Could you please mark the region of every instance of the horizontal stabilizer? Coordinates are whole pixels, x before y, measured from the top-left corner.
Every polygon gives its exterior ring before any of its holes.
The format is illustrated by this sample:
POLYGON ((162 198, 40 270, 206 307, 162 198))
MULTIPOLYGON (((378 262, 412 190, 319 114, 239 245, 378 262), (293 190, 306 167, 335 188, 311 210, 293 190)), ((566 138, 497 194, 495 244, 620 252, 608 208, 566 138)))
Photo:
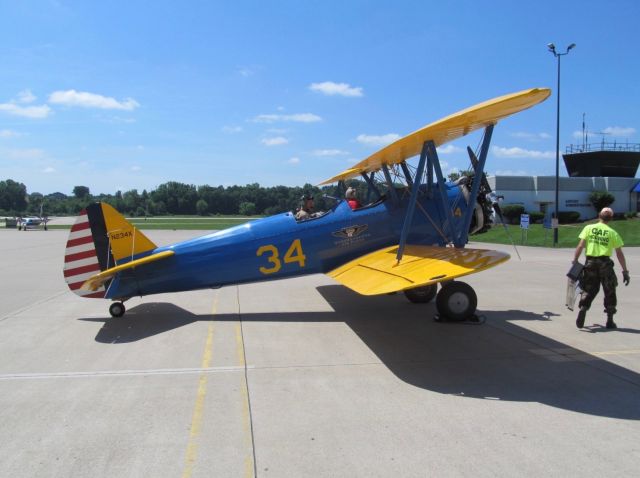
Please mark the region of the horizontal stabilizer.
POLYGON ((103 271, 90 277, 82 284, 81 289, 89 291, 95 291, 111 278, 121 271, 134 268, 145 264, 160 260, 174 255, 176 253, 172 250, 169 250, 154 254, 123 264, 111 268, 103 271))
POLYGON ((399 246, 391 246, 360 257, 332 271, 328 275, 347 287, 363 295, 379 295, 432 284, 479 272, 495 266, 509 259, 509 254, 492 250, 478 249, 462 249, 431 246, 407 245, 400 263, 395 259, 399 246))

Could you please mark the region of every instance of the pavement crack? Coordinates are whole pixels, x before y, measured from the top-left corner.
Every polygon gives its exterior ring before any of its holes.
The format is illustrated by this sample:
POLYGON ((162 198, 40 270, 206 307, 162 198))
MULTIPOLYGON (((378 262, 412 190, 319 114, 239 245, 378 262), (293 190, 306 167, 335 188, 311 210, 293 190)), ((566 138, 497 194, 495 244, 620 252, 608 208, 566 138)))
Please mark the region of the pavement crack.
POLYGON ((4 321, 30 309, 43 304, 60 296, 67 293, 66 289, 65 291, 60 292, 44 298, 38 301, 32 302, 28 305, 16 310, 9 313, 4 316, 0 317, 0 322, 4 321))
POLYGON ((253 415, 251 403, 251 397, 248 376, 248 370, 246 356, 246 350, 245 346, 243 325, 240 302, 240 287, 236 285, 236 290, 237 310, 239 326, 238 329, 238 338, 240 350, 239 355, 241 355, 239 358, 244 369, 244 384, 248 417, 248 425, 250 433, 250 443, 252 455, 252 466, 247 462, 246 475, 249 476, 252 470, 254 478, 258 478, 255 444, 255 437, 253 423, 253 415))

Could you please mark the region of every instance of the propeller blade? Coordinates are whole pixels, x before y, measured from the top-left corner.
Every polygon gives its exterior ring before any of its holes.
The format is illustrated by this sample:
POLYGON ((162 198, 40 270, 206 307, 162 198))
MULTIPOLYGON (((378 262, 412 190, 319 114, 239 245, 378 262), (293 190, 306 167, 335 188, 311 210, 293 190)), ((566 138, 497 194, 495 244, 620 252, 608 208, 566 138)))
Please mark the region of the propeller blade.
MULTIPOLYGON (((469 155, 470 159, 470 160, 475 171, 479 162, 473 150, 468 146, 467 147, 467 151, 469 155)), ((485 173, 483 171, 482 178, 482 185, 487 191, 492 192, 485 173)))

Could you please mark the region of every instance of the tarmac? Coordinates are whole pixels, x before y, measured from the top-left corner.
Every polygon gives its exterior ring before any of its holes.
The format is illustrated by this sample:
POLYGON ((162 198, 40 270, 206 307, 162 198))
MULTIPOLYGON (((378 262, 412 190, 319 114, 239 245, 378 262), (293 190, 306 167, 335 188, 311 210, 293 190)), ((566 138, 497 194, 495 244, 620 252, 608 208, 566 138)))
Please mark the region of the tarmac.
MULTIPOLYGON (((361 297, 322 275, 192 292, 130 299, 124 318, 110 318, 107 301, 78 298, 68 290, 61 274, 67 230, 7 230, 0 232, 0 477, 281 477, 564 476, 637 476, 640 453, 640 248, 625 248, 632 284, 618 287, 618 330, 605 330, 601 292, 587 316, 585 330, 575 328, 575 314, 564 307, 566 280, 573 250, 519 247, 521 261, 510 247, 496 246, 513 254, 508 263, 465 279, 476 291, 482 324, 434 322, 435 304, 410 304, 403 295, 361 297)), ((203 231, 147 231, 152 240, 163 245, 197 235, 203 231)))

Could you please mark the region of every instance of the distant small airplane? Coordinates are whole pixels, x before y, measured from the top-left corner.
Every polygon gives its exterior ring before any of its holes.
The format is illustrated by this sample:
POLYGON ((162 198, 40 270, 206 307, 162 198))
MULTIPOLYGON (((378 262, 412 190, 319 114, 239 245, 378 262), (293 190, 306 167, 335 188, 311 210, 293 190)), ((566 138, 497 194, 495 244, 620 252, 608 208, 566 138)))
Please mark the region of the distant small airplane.
POLYGON ((71 229, 65 252, 64 275, 70 289, 82 297, 111 299, 110 314, 118 318, 125 313, 124 301, 135 296, 218 287, 318 273, 324 273, 360 294, 375 295, 403 291, 410 301, 425 303, 436 297, 436 308, 442 319, 463 320, 474 318, 478 297, 468 284, 452 279, 489 269, 509 259, 509 254, 485 249, 465 249, 470 234, 485 232, 494 208, 500 216, 499 205, 483 173, 494 126, 499 120, 544 101, 550 94, 550 89, 534 88, 492 99, 456 113, 424 127, 389 145, 347 170, 320 184, 337 183, 344 194, 349 178, 362 177, 369 187, 360 208, 352 209, 345 199, 335 199, 335 205, 328 211, 312 214, 302 221, 292 212, 283 213, 186 241, 158 247, 107 203, 93 203, 82 211, 71 229), (484 134, 478 155, 468 147, 473 173, 454 182, 445 182, 436 147, 484 127, 484 134), (417 167, 407 164, 406 159, 420 155, 417 167))
POLYGON ((39 216, 19 217, 17 219, 17 224, 18 230, 22 230, 26 231, 30 229, 36 228, 42 225, 44 226, 44 230, 48 230, 47 223, 49 222, 49 218, 47 216, 43 216, 43 205, 41 205, 40 210, 39 216))

